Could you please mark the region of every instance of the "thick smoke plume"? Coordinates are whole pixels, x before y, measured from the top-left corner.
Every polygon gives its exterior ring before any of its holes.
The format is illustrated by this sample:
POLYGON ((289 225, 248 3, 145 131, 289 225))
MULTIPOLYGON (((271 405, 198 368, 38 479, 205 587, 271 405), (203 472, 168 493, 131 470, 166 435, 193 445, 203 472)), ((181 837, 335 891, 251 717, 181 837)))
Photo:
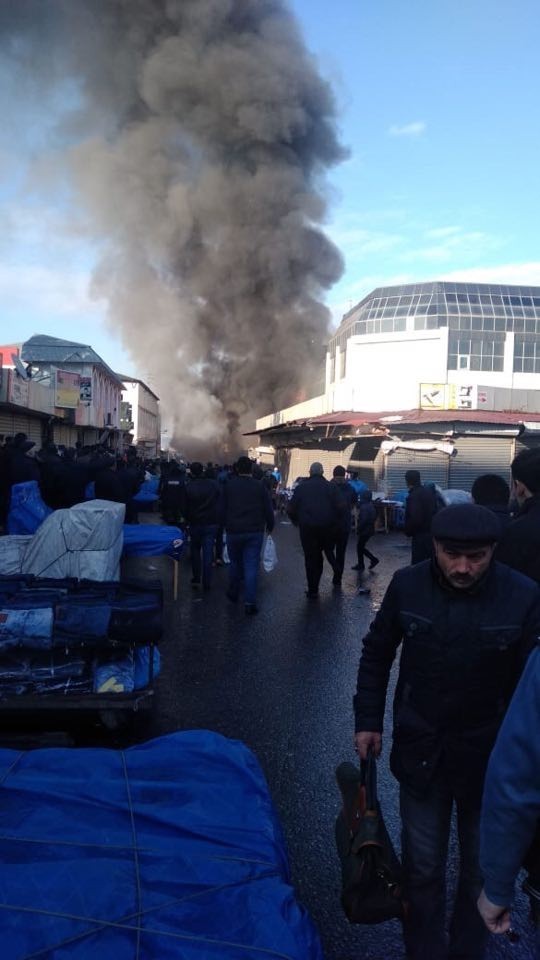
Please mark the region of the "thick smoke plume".
POLYGON ((280 0, 18 0, 1 6, 0 23, 7 53, 42 83, 61 84, 72 78, 76 95, 62 131, 70 146, 64 154, 75 189, 74 200, 102 254, 93 281, 94 294, 107 299, 111 321, 141 369, 147 370, 161 396, 164 415, 173 418, 177 446, 186 451, 196 438, 210 453, 225 440, 231 450, 244 445, 239 432, 253 427, 254 417, 293 402, 320 377, 329 314, 322 302, 324 291, 338 279, 342 269, 340 254, 319 228, 326 212, 320 177, 344 155, 335 134, 335 109, 332 94, 305 48, 293 17, 280 0))

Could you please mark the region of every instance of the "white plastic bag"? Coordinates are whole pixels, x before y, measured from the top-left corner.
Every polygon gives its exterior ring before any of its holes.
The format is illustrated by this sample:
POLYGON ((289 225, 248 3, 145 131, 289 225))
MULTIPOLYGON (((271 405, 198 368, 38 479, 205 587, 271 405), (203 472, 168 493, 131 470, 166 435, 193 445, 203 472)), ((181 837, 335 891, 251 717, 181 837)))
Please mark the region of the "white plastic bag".
POLYGON ((264 571, 268 573, 274 570, 278 562, 277 553, 274 541, 271 535, 268 535, 264 545, 262 557, 262 563, 264 571))

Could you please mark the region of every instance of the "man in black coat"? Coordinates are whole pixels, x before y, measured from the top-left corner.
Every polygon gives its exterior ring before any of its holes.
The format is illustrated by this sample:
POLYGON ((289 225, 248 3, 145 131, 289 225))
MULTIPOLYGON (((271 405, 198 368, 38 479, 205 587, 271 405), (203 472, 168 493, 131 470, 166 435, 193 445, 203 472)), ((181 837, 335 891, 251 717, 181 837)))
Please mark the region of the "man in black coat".
POLYGON ((202 590, 209 591, 211 586, 214 547, 218 525, 220 494, 220 488, 216 480, 203 474, 203 464, 194 460, 190 466, 190 480, 185 487, 185 517, 190 527, 190 551, 192 571, 192 586, 200 587, 202 574, 202 590))
POLYGON ((326 555, 336 577, 335 557, 333 553, 336 533, 345 510, 336 487, 324 479, 322 463, 315 462, 310 465, 309 477, 300 483, 295 490, 288 509, 289 516, 293 524, 299 527, 301 542, 304 554, 307 583, 307 596, 311 599, 317 598, 323 568, 323 555, 326 555))
POLYGON ((431 557, 431 522, 438 508, 435 492, 433 488, 422 485, 419 470, 408 470, 405 475, 405 479, 409 492, 405 505, 404 533, 411 538, 411 563, 416 564, 431 557))
POLYGON ((434 559, 398 571, 392 579, 380 609, 364 641, 355 696, 355 746, 360 757, 365 758, 369 749, 380 755, 386 694, 391 667, 401 643, 401 658, 393 708, 393 744, 390 759, 390 768, 400 783, 400 809, 402 824, 402 852, 409 912, 403 928, 409 960, 481 960, 487 935, 475 907, 482 883, 478 862, 479 822, 483 782, 488 758, 525 660, 540 631, 540 590, 531 580, 492 560, 500 522, 490 509, 469 503, 441 509, 432 522, 434 559), (445 936, 445 872, 452 807, 456 806, 460 853, 460 871, 448 946, 445 936))
POLYGON ((237 602, 242 578, 244 585, 245 614, 252 615, 258 612, 256 602, 259 564, 265 528, 270 534, 274 526, 274 514, 269 494, 262 481, 252 477, 253 463, 248 457, 243 456, 238 459, 236 466, 236 474, 227 481, 223 488, 220 510, 220 520, 225 529, 230 564, 227 597, 232 602, 237 602))
POLYGON ((355 491, 346 479, 346 471, 340 464, 333 468, 333 478, 331 483, 337 490, 341 503, 340 516, 334 534, 333 554, 334 558, 334 568, 333 585, 340 587, 342 580, 347 544, 352 524, 352 510, 356 505, 358 497, 355 491))
POLYGON ((505 529, 497 550, 497 559, 530 577, 540 584, 540 449, 521 450, 511 463, 512 481, 512 493, 519 506, 519 511, 515 519, 510 522, 505 529))

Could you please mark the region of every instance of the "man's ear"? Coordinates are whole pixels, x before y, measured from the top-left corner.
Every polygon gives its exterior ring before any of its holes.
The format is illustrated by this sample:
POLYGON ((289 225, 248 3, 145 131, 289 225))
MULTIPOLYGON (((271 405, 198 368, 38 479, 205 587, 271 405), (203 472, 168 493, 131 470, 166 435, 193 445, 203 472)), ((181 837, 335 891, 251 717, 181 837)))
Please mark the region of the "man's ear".
POLYGON ((532 496, 531 492, 525 484, 519 480, 515 479, 513 480, 515 494, 518 501, 522 501, 531 497, 532 496))

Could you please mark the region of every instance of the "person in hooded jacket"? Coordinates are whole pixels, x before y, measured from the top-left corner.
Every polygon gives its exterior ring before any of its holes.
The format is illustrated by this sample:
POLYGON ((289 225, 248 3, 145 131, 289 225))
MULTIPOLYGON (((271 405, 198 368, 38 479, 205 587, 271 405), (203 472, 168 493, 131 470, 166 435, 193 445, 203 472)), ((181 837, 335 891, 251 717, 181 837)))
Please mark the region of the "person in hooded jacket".
POLYGON ((365 568, 365 562, 364 558, 367 557, 370 563, 370 570, 374 568, 380 561, 376 556, 367 549, 367 543, 374 534, 375 530, 376 509, 372 501, 372 492, 366 489, 361 492, 359 496, 359 503, 357 523, 357 554, 358 562, 352 569, 363 572, 365 568))

